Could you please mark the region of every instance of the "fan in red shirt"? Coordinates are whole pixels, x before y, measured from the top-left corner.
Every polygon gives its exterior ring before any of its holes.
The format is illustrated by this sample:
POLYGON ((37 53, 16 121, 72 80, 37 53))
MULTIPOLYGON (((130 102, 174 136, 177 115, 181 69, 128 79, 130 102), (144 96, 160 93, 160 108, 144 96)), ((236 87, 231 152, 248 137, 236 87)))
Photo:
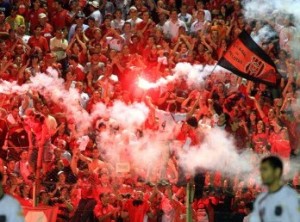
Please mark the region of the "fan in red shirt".
POLYGON ((190 117, 187 121, 183 123, 180 133, 177 136, 177 140, 183 141, 183 142, 187 143, 188 139, 190 140, 190 144, 192 145, 196 145, 199 144, 200 140, 200 136, 197 132, 198 122, 196 118, 194 117, 190 117))
POLYGON ((253 148, 256 153, 262 153, 264 152, 267 145, 268 140, 268 136, 264 128, 264 124, 262 120, 261 120, 256 124, 257 128, 256 132, 252 134, 252 136, 251 140, 253 148))
POLYGON ((117 208, 116 210, 113 206, 109 204, 109 197, 110 197, 109 193, 103 193, 99 195, 100 202, 95 206, 94 210, 94 214, 98 221, 107 222, 112 222, 116 218, 117 208))
POLYGON ((54 8, 52 17, 51 22, 51 23, 55 29, 62 29, 66 27, 68 19, 68 11, 64 9, 63 8, 63 2, 60 0, 55 0, 53 4, 54 8))
POLYGON ((69 59, 71 67, 70 67, 73 74, 74 75, 76 76, 76 81, 84 81, 85 79, 85 75, 83 66, 80 63, 79 65, 78 56, 73 54, 74 55, 71 55, 69 59))
POLYGON ((26 22, 27 20, 30 24, 30 32, 34 32, 35 29, 39 22, 38 23, 38 18, 39 14, 44 13, 46 14, 46 10, 43 8, 41 8, 41 4, 40 0, 34 0, 33 4, 33 8, 32 9, 28 11, 28 13, 26 17, 26 22))
POLYGON ((49 52, 49 47, 47 39, 41 35, 42 29, 42 27, 41 26, 37 26, 35 29, 35 31, 34 36, 30 37, 29 41, 28 39, 28 44, 32 49, 39 50, 44 54, 48 52, 49 52))
POLYGON ((144 200, 143 192, 139 191, 135 191, 134 194, 134 198, 129 200, 126 202, 122 213, 122 217, 126 218, 128 217, 130 222, 141 222, 145 220, 143 219, 147 216, 151 217, 150 208, 150 206, 148 202, 144 200))
POLYGON ((285 127, 283 127, 281 123, 277 120, 272 120, 270 123, 273 129, 273 131, 270 135, 269 138, 269 142, 271 146, 271 153, 274 154, 275 154, 285 159, 288 159, 290 156, 291 152, 291 148, 287 130, 285 127))
POLYGON ((48 19, 46 14, 44 13, 40 13, 39 16, 39 24, 42 28, 41 35, 44 36, 47 40, 49 44, 50 39, 53 37, 53 29, 52 25, 47 22, 48 19))
POLYGON ((140 31, 140 36, 144 38, 145 39, 147 39, 153 31, 155 27, 155 23, 150 19, 150 15, 148 11, 144 11, 146 12, 143 12, 143 21, 139 23, 136 25, 136 29, 139 34, 140 31))

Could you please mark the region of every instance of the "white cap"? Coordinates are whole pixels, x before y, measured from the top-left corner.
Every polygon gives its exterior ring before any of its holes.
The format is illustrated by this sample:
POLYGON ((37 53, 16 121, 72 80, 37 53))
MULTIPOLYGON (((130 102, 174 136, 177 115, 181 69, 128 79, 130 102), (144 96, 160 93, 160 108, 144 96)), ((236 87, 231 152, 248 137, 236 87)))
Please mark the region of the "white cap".
POLYGON ((40 19, 45 18, 47 18, 47 15, 44 13, 40 13, 38 16, 40 19))
POLYGON ((112 74, 109 78, 110 80, 114 82, 118 82, 118 80, 119 80, 117 75, 112 74))
POLYGON ((129 9, 130 11, 133 10, 137 11, 137 8, 135 6, 131 6, 129 9))
POLYGON ((96 8, 99 8, 99 4, 98 1, 91 1, 93 2, 89 2, 89 4, 96 8))

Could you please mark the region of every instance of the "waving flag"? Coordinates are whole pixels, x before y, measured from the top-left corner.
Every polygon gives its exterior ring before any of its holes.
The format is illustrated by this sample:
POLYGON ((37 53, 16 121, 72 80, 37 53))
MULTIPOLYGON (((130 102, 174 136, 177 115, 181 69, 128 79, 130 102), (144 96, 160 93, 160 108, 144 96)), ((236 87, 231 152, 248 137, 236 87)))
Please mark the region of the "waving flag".
POLYGON ((237 40, 234 41, 217 64, 237 75, 255 82, 259 82, 264 83, 271 86, 275 86, 279 83, 280 77, 278 73, 275 65, 271 58, 258 46, 247 32, 244 29, 239 36, 237 40))

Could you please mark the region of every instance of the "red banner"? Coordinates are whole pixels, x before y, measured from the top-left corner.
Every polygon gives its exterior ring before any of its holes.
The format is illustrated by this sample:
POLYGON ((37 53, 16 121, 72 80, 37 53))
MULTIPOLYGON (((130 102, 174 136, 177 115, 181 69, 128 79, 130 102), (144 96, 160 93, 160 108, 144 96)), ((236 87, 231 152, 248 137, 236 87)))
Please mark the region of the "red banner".
POLYGON ((58 207, 23 207, 24 212, 25 222, 56 222, 58 210, 58 207))
POLYGON ((279 76, 274 63, 270 57, 256 44, 246 31, 243 31, 239 36, 237 40, 235 40, 224 55, 217 64, 229 70, 235 74, 247 79, 258 82, 261 82, 266 84, 276 86, 279 82, 280 76, 279 76))

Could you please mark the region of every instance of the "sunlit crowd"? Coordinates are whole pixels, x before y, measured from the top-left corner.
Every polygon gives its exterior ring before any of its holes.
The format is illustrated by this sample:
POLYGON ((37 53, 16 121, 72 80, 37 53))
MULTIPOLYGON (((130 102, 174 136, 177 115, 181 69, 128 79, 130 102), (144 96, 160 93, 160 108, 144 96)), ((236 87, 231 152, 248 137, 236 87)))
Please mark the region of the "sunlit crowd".
MULTIPOLYGON (((249 148, 258 156, 276 154, 286 161, 299 158, 300 110, 297 101, 300 84, 300 60, 293 52, 293 36, 297 33, 292 15, 279 12, 269 13, 263 21, 245 18, 241 1, 223 0, 176 1, 172 0, 109 0, 97 1, 73 0, 69 1, 59 0, 18 0, 14 1, 0 0, 0 88, 5 81, 15 82, 20 86, 28 84, 41 72, 51 76, 50 70, 63 80, 63 86, 66 91, 75 90, 79 95, 77 103, 81 110, 87 114, 93 113, 99 103, 111 108, 117 100, 127 105, 137 102, 145 104, 149 111, 143 123, 130 129, 109 116, 96 117, 87 130, 82 130, 77 120, 78 116, 73 116, 67 104, 32 88, 25 93, 0 91, 0 170, 4 175, 3 185, 6 192, 18 199, 23 206, 33 206, 33 185, 37 177, 42 178, 37 193, 38 206, 58 206, 58 221, 89 222, 95 221, 162 222, 175 222, 186 221, 187 213, 186 185, 191 184, 193 196, 191 207, 192 220, 196 222, 241 221, 251 210, 251 204, 261 190, 260 186, 250 181, 244 181, 240 175, 228 176, 221 172, 202 168, 191 174, 185 171, 178 160, 178 153, 165 144, 160 169, 148 162, 147 173, 131 163, 129 149, 132 141, 147 139, 155 145, 155 138, 170 130, 167 140, 188 151, 189 147, 198 147, 205 140, 203 131, 216 128, 226 131, 233 138, 238 154, 249 148), (147 90, 139 88, 137 83, 140 77, 151 83, 174 74, 173 70, 178 63, 189 63, 195 65, 214 66, 227 50, 229 46, 243 30, 247 31, 256 42, 273 60, 281 77, 280 85, 276 88, 244 79, 230 72, 214 72, 196 87, 192 87, 182 77, 147 90), (108 144, 112 141, 120 141, 124 148, 117 161, 109 155, 114 147, 108 144), (264 28, 274 34, 270 36, 261 35, 264 28)), ((289 184, 299 190, 300 186, 300 173, 294 170, 289 184)))

